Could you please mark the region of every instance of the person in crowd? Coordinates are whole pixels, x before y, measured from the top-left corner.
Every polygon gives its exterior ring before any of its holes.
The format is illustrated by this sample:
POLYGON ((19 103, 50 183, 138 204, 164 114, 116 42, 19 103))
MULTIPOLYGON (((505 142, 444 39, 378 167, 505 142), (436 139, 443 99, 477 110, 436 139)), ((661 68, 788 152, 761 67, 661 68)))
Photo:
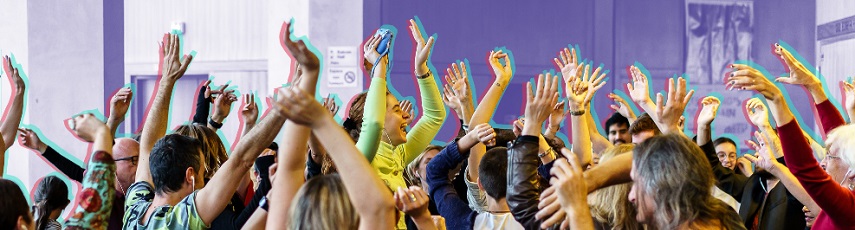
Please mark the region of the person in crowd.
POLYGON ((811 213, 818 213, 811 228, 820 229, 850 229, 855 227, 855 221, 851 217, 851 212, 855 210, 855 194, 852 180, 855 174, 851 173, 855 162, 855 152, 851 151, 855 142, 855 125, 847 125, 839 112, 826 96, 820 79, 815 76, 812 71, 794 57, 787 49, 776 43, 773 47, 775 53, 782 61, 789 72, 788 76, 778 78, 774 81, 803 86, 812 97, 823 132, 827 134, 826 145, 828 153, 823 160, 826 166, 824 170, 814 157, 808 139, 802 133, 800 125, 790 110, 785 97, 779 88, 754 66, 742 64, 732 64, 734 71, 726 78, 727 86, 732 89, 757 91, 769 102, 769 110, 776 123, 785 161, 789 170, 797 179, 821 210, 815 210, 808 208, 811 213))
MULTIPOLYGON (((640 224, 636 219, 636 210, 634 205, 629 201, 628 196, 632 186, 632 183, 625 183, 604 188, 591 193, 588 201, 595 229, 618 229, 627 230, 644 229, 644 225, 640 224)), ((616 145, 604 151, 600 161, 605 163, 616 156, 624 154, 632 154, 634 145, 625 143, 616 145)), ((550 187, 553 191, 556 187, 550 187)))
POLYGON ((5 194, 0 197, 0 206, 5 207, 0 210, 0 228, 4 229, 19 230, 31 230, 36 229, 35 224, 33 220, 33 216, 28 207, 27 200, 18 184, 8 179, 0 178, 0 193, 5 194))
POLYGON ((721 163, 724 167, 734 171, 743 175, 749 177, 755 172, 751 166, 751 162, 744 157, 737 157, 739 152, 735 141, 727 137, 720 137, 712 141, 718 158, 721 163))
POLYGON ((48 176, 41 179, 36 186, 33 196, 34 205, 33 206, 33 215, 35 218, 36 229, 41 230, 58 230, 62 228, 62 225, 56 220, 71 201, 68 198, 69 188, 59 177, 53 176, 48 176))
POLYGON ((638 144, 642 142, 648 138, 662 133, 651 118, 649 114, 645 113, 640 115, 630 127, 629 131, 632 137, 632 144, 638 144))
MULTIPOLYGON (((308 49, 303 40, 295 42, 291 40, 289 22, 283 25, 284 45, 288 51, 300 64, 303 69, 299 82, 293 87, 282 89, 276 110, 277 117, 289 120, 285 125, 283 145, 293 146, 277 154, 278 164, 273 181, 273 188, 268 198, 270 204, 269 215, 278 218, 266 218, 266 229, 332 229, 387 229, 396 227, 395 201, 390 191, 354 143, 348 141, 347 134, 333 119, 331 114, 319 103, 313 99, 320 65, 318 57, 308 49), (310 135, 320 136, 319 140, 340 171, 348 173, 316 176, 302 184, 307 145, 310 135)), ((374 73, 374 77, 387 74, 388 58, 384 55, 377 64, 374 73)), ((421 219, 416 223, 430 223, 429 214, 426 219, 421 219)), ((414 195, 409 197, 412 202, 422 198, 414 195)), ((418 226, 422 229, 429 229, 428 226, 418 226)))

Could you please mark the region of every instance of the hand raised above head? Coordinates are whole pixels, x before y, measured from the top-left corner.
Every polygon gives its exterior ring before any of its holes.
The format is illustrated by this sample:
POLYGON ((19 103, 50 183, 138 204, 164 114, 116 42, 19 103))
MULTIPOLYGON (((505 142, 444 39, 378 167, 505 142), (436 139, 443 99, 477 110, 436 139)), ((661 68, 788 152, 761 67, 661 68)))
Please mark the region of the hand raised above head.
POLYGON ((575 48, 571 49, 564 48, 563 50, 559 51, 559 58, 553 58, 556 65, 560 70, 562 74, 563 80, 566 83, 571 82, 575 80, 575 78, 581 77, 581 70, 579 67, 578 57, 577 57, 575 48))
POLYGON ((719 99, 713 96, 707 96, 701 100, 702 109, 698 115, 697 120, 697 124, 701 124, 708 125, 715 119, 717 115, 718 109, 721 103, 719 99))
POLYGON ((784 63, 790 75, 786 77, 781 77, 774 79, 778 82, 789 84, 801 85, 808 88, 815 87, 821 87, 821 81, 786 49, 775 42, 775 52, 784 63))
POLYGON ((489 63, 493 70, 496 77, 496 81, 500 82, 505 84, 510 81, 513 76, 513 72, 511 59, 508 54, 504 53, 501 49, 497 51, 491 51, 489 55, 489 63), (504 65, 502 62, 503 59, 504 65))
POLYGON ((165 34, 162 42, 160 46, 160 54, 162 58, 161 73, 163 78, 172 82, 175 82, 183 76, 193 59, 193 55, 180 55, 181 50, 180 37, 175 34, 165 34))
POLYGON ((301 125, 312 127, 314 127, 319 124, 324 118, 331 118, 330 112, 311 96, 298 87, 285 87, 279 89, 279 97, 275 106, 275 110, 286 117, 289 120, 301 125))
POLYGON ((416 23, 414 19, 410 19, 409 22, 410 26, 409 27, 413 38, 416 43, 414 59, 415 69, 415 74, 418 76, 422 76, 428 73, 429 69, 428 70, 427 62, 431 54, 435 39, 432 35, 426 41, 421 32, 419 23, 416 23))
POLYGON ((257 120, 259 111, 257 105, 255 101, 255 94, 247 93, 242 96, 243 100, 243 107, 241 111, 241 115, 244 121, 245 122, 254 124, 257 120))
POLYGON ((291 39, 291 34, 292 24, 286 21, 283 24, 280 32, 281 36, 280 40, 291 56, 293 56, 303 69, 305 71, 310 71, 315 72, 319 70, 320 63, 318 56, 309 49, 303 40, 293 41, 291 39))
POLYGON ((19 133, 18 136, 19 144, 22 146, 27 148, 31 150, 42 152, 47 148, 46 144, 41 141, 37 133, 30 129, 26 128, 18 128, 19 133))
POLYGON ((4 71, 9 78, 11 78, 11 79, 19 93, 23 93, 24 88, 25 90, 26 85, 20 74, 19 69, 19 68, 13 66, 12 59, 8 56, 4 56, 3 59, 3 65, 4 71))
POLYGON ((547 75, 539 74, 537 83, 536 90, 532 91, 531 82, 527 83, 527 100, 525 112, 526 121, 526 125, 530 124, 538 126, 541 126, 545 120, 549 117, 558 101, 558 94, 557 90, 558 86, 558 82, 557 77, 553 77, 550 73, 545 74, 547 75))
POLYGON ((85 141, 89 142, 93 142, 95 137, 102 132, 110 132, 105 124, 105 123, 100 120, 90 113, 87 113, 76 116, 71 119, 72 125, 72 129, 77 136, 85 141))
POLYGON ((133 91, 128 87, 122 88, 111 98, 110 103, 110 117, 116 119, 124 119, 124 117, 128 111, 133 97, 133 91))
POLYGON ((751 90, 756 91, 764 96, 768 100, 775 100, 782 99, 783 97, 779 88, 773 83, 762 73, 753 67, 742 64, 731 64, 734 69, 725 80, 726 84, 725 86, 731 90, 735 89, 740 90, 751 90))
POLYGON ((687 91, 686 80, 680 77, 675 85, 674 78, 669 79, 667 99, 665 99, 661 93, 657 94, 656 106, 657 108, 656 113, 650 115, 651 117, 663 133, 677 132, 680 131, 680 120, 685 109, 694 94, 694 90, 687 91))

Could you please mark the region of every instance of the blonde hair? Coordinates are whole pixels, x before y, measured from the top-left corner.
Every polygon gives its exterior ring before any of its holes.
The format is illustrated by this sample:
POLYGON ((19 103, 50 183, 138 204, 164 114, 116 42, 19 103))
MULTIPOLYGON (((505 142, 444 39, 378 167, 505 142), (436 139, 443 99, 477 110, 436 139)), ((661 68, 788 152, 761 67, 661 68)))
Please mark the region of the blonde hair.
POLYGON ((202 152, 206 160, 204 176, 206 178, 212 178, 221 165, 228 159, 228 154, 221 140, 215 131, 205 126, 197 124, 180 125, 175 131, 176 134, 194 138, 199 140, 202 144, 202 152))
POLYGON ((331 175, 322 175, 313 177, 308 181, 302 185, 293 198, 289 211, 289 229, 358 229, 360 219, 348 196, 347 191, 339 175, 333 174, 331 175))
POLYGON ((827 136, 826 142, 828 146, 828 151, 837 151, 839 156, 844 163, 848 165, 851 170, 855 164, 855 142, 855 125, 849 124, 833 129, 827 136))
MULTIPOLYGON (((613 229, 631 229, 629 230, 639 229, 639 224, 636 219, 636 210, 632 203, 628 199, 628 195, 633 183, 625 183, 598 190, 590 194, 588 201, 592 216, 598 222, 603 223, 609 226, 613 229)), ((606 162, 615 156, 632 152, 634 146, 631 144, 620 144, 603 151, 600 163, 606 162)))
POLYGON ((419 176, 427 176, 425 175, 418 175, 417 177, 417 172, 420 168, 419 167, 426 153, 433 150, 440 151, 444 148, 442 146, 432 145, 428 145, 426 149, 407 165, 404 171, 404 178, 408 186, 418 186, 423 188, 427 191, 427 185, 422 185, 419 176))

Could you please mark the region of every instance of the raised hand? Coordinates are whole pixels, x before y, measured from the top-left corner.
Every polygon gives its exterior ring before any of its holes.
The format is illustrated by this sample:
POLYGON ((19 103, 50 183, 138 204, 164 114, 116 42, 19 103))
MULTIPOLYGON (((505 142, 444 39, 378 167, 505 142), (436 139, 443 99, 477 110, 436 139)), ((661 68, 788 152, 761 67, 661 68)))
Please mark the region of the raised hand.
POLYGON ((734 64, 731 66, 735 69, 726 80, 726 87, 732 90, 734 89, 743 90, 751 90, 756 91, 764 96, 768 100, 777 100, 782 98, 782 92, 764 75, 761 72, 750 66, 741 64, 734 64))
POLYGON ((414 59, 415 69, 415 74, 418 76, 423 76, 427 74, 429 70, 427 63, 428 59, 430 56, 434 44, 435 38, 431 35, 426 41, 422 34, 418 24, 412 19, 409 19, 410 24, 409 28, 416 43, 414 59))
POLYGON ((853 79, 851 83, 847 83, 846 81, 842 81, 843 89, 843 94, 846 111, 848 112, 850 120, 850 122, 855 121, 855 79, 853 79))
POLYGON ((631 99, 636 103, 640 105, 653 101, 650 98, 648 88, 648 78, 640 69, 633 65, 634 66, 630 66, 630 71, 632 79, 632 83, 627 83, 626 87, 629 90, 631 99))
POLYGON ((241 115, 245 123, 250 124, 254 124, 257 122, 259 111, 257 105, 255 101, 255 94, 247 93, 242 96, 244 106, 241 110, 241 115))
MULTIPOLYGON (((585 108, 584 105, 587 94, 589 87, 589 82, 584 79, 584 76, 579 78, 575 78, 572 82, 568 82, 565 86, 565 88, 568 104, 571 110, 585 108)), ((590 72, 590 65, 586 64, 580 65, 580 69, 583 65, 585 70, 581 73, 590 72)))
POLYGON ((415 112, 412 104, 413 103, 408 100, 403 100, 399 102, 399 107, 400 107, 405 118, 405 124, 411 124, 414 118, 415 112))
POLYGON ((636 119, 636 116, 634 112, 630 107, 626 100, 616 94, 612 93, 611 92, 608 96, 608 97, 613 100, 615 104, 611 105, 610 106, 611 109, 625 117, 630 120, 630 123, 636 119))
POLYGON ((713 96, 707 96, 701 100, 702 108, 697 118, 697 125, 709 125, 715 119, 717 115, 718 109, 721 103, 719 99, 713 96))
POLYGON ((180 40, 179 36, 174 34, 165 34, 163 41, 160 45, 160 55, 162 59, 161 73, 163 78, 174 83, 183 76, 193 59, 193 55, 184 55, 181 58, 180 40))
POLYGON ((366 40, 363 46, 363 54, 365 61, 373 65, 382 55, 376 50, 383 38, 379 35, 375 34, 375 35, 366 40))
POLYGON ((328 110, 324 107, 311 96, 298 87, 279 88, 279 98, 276 103, 275 110, 285 116, 289 120, 301 125, 312 127, 321 123, 323 117, 331 117, 328 110))
POLYGON ((12 82, 15 84, 16 89, 19 94, 24 92, 26 86, 21 76, 20 75, 19 70, 18 68, 13 66, 12 63, 11 58, 8 56, 4 56, 3 59, 3 65, 4 71, 9 78, 11 78, 12 82))
POLYGON ((40 140, 39 136, 35 132, 30 129, 24 128, 18 128, 19 133, 18 136, 19 144, 22 146, 32 150, 40 152, 44 152, 47 147, 45 143, 40 140))
POLYGON ((499 50, 500 51, 490 51, 489 62, 496 77, 497 82, 505 83, 505 84, 509 82, 513 76, 513 73, 511 60, 508 55, 499 50))
POLYGON ((87 114, 78 115, 71 119, 72 125, 71 125, 73 132, 74 130, 75 135, 87 142, 93 142, 97 136, 109 131, 105 123, 101 121, 92 114, 87 113, 87 114))
POLYGON ((302 70, 305 71, 315 72, 319 71, 319 67, 320 63, 318 58, 306 45, 303 40, 293 41, 291 39, 291 26, 293 25, 288 22, 283 22, 283 25, 281 29, 281 41, 284 46, 292 57, 300 64, 302 70))
POLYGON ((523 129, 522 135, 539 135, 541 126, 551 113, 558 100, 558 94, 557 90, 558 86, 558 82, 557 77, 554 77, 547 73, 547 75, 540 74, 537 83, 536 90, 532 92, 532 87, 531 82, 527 83, 527 99, 525 112, 526 122, 523 129))
POLYGON ((453 63, 450 68, 447 68, 447 75, 444 77, 446 81, 443 91, 450 103, 455 104, 453 108, 463 109, 467 104, 472 105, 472 94, 469 87, 468 71, 465 62, 460 62, 459 67, 457 63, 453 63))
POLYGON ((222 94, 218 96, 214 99, 214 105, 213 112, 211 116, 211 119, 221 124, 225 118, 229 115, 231 108, 233 102, 237 101, 237 97, 234 93, 234 90, 225 90, 225 88, 221 88, 222 94))
POLYGON ((133 91, 129 88, 122 88, 111 98, 110 113, 110 119, 118 119, 123 120, 125 116, 129 109, 129 107, 133 97, 133 91))
POLYGON ((323 105, 333 116, 337 114, 340 108, 341 107, 337 105, 334 98, 329 96, 327 98, 323 98, 323 105))
POLYGON ((768 118, 768 111, 765 105, 760 99, 756 98, 752 98, 747 101, 745 107, 746 112, 750 121, 756 126, 762 128, 771 127, 768 118))
POLYGON ((775 43, 775 52, 784 62, 789 72, 789 76, 776 78, 776 81, 784 83, 789 84, 801 85, 807 88, 812 88, 821 87, 821 81, 799 61, 795 59, 791 53, 783 47, 782 47, 777 43, 775 43))
POLYGON ((686 80, 681 77, 679 77, 676 86, 673 78, 669 79, 667 98, 666 100, 661 93, 657 93, 657 97, 656 104, 657 108, 655 114, 651 114, 651 117, 663 133, 678 132, 680 131, 680 120, 686 106, 689 102, 694 94, 694 90, 686 91, 686 80))
POLYGON ((515 137, 517 137, 521 136, 522 131, 524 127, 524 118, 520 118, 516 120, 512 123, 513 128, 512 132, 513 131, 515 135, 515 137))
POLYGON ((580 76, 581 72, 581 65, 579 65, 578 59, 575 48, 571 49, 564 48, 563 50, 559 51, 559 58, 553 58, 556 65, 560 70, 562 74, 563 80, 566 85, 573 81, 580 76))
POLYGON ((549 117, 548 127, 551 134, 553 134, 557 132, 560 127, 561 122, 566 118, 567 113, 565 107, 566 101, 562 101, 558 103, 553 107, 553 110, 549 117))
POLYGON ((223 92, 227 87, 228 89, 229 84, 226 84, 220 87, 220 89, 212 89, 210 85, 212 82, 211 80, 207 80, 204 86, 206 88, 205 93, 205 98, 211 101, 208 102, 213 102, 213 100, 211 100, 212 96, 223 94, 223 92))
POLYGON ((477 143, 481 143, 487 146, 494 146, 496 143, 496 134, 494 130, 490 125, 486 123, 482 123, 475 127, 470 130, 465 137, 477 143))
POLYGON ((783 166, 776 159, 776 155, 782 155, 782 150, 780 142, 776 135, 774 137, 764 132, 762 135, 760 132, 755 131, 754 135, 757 140, 757 144, 753 141, 747 141, 750 147, 752 147, 757 153, 753 156, 749 154, 744 155, 745 158, 759 167, 771 172, 783 166))
POLYGON ((592 74, 588 75, 588 67, 586 67, 585 72, 582 79, 585 81, 588 88, 583 102, 583 106, 588 106, 593 97, 596 92, 604 86, 606 82, 604 81, 606 74, 604 73, 600 74, 601 70, 601 67, 596 68, 592 74))

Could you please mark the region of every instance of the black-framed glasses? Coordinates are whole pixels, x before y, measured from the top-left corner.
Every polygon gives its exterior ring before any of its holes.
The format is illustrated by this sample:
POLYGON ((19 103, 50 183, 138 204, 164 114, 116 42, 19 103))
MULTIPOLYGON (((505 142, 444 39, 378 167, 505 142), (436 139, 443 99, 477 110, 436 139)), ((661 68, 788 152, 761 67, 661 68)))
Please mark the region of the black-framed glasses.
POLYGON ((138 162, 139 156, 129 156, 131 157, 126 157, 113 160, 117 162, 122 161, 129 161, 132 165, 136 166, 138 162))

